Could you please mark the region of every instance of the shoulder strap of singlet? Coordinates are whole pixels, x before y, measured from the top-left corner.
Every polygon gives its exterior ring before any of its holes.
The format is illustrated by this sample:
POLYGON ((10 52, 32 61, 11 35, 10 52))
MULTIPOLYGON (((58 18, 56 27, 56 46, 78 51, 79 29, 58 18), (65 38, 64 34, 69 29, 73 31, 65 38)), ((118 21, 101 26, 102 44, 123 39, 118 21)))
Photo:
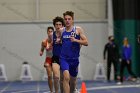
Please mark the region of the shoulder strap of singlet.
POLYGON ((66 30, 66 27, 64 27, 63 32, 67 31, 66 30))
POLYGON ((47 45, 47 41, 49 40, 45 39, 43 42, 43 46, 46 47, 47 45))
POLYGON ((76 26, 74 26, 73 29, 74 32, 76 32, 76 26))

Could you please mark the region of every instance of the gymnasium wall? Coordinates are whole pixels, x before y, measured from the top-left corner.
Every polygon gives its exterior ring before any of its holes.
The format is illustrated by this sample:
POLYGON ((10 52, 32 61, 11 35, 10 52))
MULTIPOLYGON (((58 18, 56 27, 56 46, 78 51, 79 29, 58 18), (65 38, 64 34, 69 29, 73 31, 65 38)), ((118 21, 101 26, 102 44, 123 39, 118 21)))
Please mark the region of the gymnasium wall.
POLYGON ((62 13, 68 10, 71 10, 75 12, 75 19, 78 20, 90 21, 93 20, 101 20, 105 19, 106 15, 106 0, 0 0, 0 9, 1 13, 0 14, 0 18, 1 22, 18 21, 22 22, 31 21, 52 21, 52 19, 56 16, 62 16, 62 13))
MULTIPOLYGON (((29 62, 34 81, 35 80, 41 80, 43 76, 44 72, 44 68, 43 66, 45 58, 45 54, 41 57, 40 58, 39 53, 41 45, 41 41, 46 38, 46 32, 47 26, 52 26, 52 22, 20 22, 12 23, 8 22, 10 23, 0 23, 0 64, 4 64, 6 69, 8 80, 19 80, 19 79, 21 72, 22 63, 25 61, 29 62)), ((107 22, 105 21, 89 21, 91 22, 85 21, 77 21, 76 20, 75 25, 82 26, 89 41, 89 46, 85 47, 85 46, 82 47, 80 57, 80 75, 82 79, 87 80, 92 80, 94 77, 96 67, 96 63, 103 62, 102 52, 103 53, 104 44, 107 42, 108 32, 107 22)))

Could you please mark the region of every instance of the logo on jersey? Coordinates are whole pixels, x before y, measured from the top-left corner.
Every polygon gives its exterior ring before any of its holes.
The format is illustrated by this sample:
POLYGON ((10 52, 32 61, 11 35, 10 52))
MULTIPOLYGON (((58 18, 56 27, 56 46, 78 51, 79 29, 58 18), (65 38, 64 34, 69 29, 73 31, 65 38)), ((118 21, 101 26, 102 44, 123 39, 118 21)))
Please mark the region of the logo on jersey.
POLYGON ((71 32, 71 36, 74 37, 76 37, 76 33, 75 32, 71 32))
POLYGON ((69 35, 64 35, 63 38, 67 38, 76 37, 76 33, 75 32, 71 32, 71 34, 69 35))

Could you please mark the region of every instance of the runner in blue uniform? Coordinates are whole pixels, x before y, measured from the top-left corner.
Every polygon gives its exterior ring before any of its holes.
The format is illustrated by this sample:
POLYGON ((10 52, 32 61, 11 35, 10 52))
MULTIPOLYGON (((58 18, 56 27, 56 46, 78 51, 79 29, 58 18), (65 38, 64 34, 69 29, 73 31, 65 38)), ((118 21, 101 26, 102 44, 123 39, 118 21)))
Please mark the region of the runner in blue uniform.
POLYGON ((74 93, 74 91, 76 87, 76 83, 78 71, 79 61, 79 56, 81 45, 87 46, 88 44, 88 43, 87 39, 82 28, 77 26, 74 26, 74 12, 70 11, 65 11, 67 12, 63 13, 64 20, 65 22, 65 26, 62 31, 62 37, 61 35, 62 43, 62 47, 60 57, 60 65, 61 69, 63 72, 63 85, 64 93, 74 93), (70 86, 69 84, 70 82, 70 86))
POLYGON ((61 93, 63 93, 63 84, 61 83, 62 81, 62 77, 60 78, 61 74, 60 76, 60 64, 59 59, 61 51, 61 48, 62 44, 60 38, 61 38, 61 34, 59 30, 64 26, 64 22, 63 18, 57 16, 57 18, 56 16, 53 20, 53 23, 55 30, 53 34, 53 42, 52 43, 53 49, 52 64, 53 72, 54 76, 53 74, 54 78, 54 83, 55 93, 58 93, 59 91, 59 78, 60 80, 61 78, 60 83, 61 93))

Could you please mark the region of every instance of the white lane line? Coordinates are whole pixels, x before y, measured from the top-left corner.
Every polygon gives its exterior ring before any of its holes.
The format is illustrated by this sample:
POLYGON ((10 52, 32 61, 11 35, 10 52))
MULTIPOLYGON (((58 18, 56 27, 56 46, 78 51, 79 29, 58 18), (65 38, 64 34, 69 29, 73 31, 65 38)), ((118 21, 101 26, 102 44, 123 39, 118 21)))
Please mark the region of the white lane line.
POLYGON ((39 88, 39 80, 37 83, 37 93, 39 93, 40 89, 39 88))
MULTIPOLYGON (((36 93, 36 89, 32 89, 34 90, 27 90, 23 91, 11 92, 14 93, 26 93, 27 91, 27 93, 35 91, 36 93)), ((47 89, 42 89, 42 91, 45 91, 47 89)))
POLYGON ((123 88, 127 88, 136 87, 140 87, 140 83, 139 85, 123 85, 111 86, 107 86, 99 87, 95 87, 87 88, 87 90, 99 90, 106 89, 110 89, 123 88))
POLYGON ((0 89, 0 93, 4 93, 2 92, 6 91, 6 89, 14 82, 11 82, 1 90, 0 89))

